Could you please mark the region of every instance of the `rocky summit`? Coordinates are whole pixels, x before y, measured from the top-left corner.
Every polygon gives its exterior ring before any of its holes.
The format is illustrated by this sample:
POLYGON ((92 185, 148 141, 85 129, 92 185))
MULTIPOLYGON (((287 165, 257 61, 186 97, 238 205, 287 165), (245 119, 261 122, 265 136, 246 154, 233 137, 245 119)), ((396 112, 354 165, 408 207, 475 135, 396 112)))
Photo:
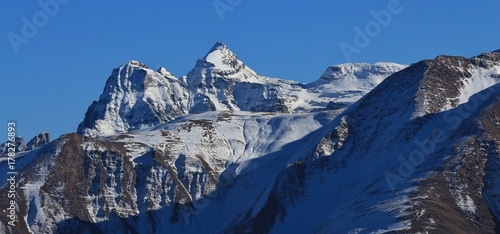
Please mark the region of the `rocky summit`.
MULTIPOLYGON (((20 168, 16 182, 16 226, 9 225, 8 213, 0 213, 0 229, 2 233, 500 233, 500 52, 488 52, 471 58, 444 56, 418 62, 409 66, 392 63, 344 64, 328 67, 322 76, 309 84, 259 75, 239 59, 224 43, 217 42, 186 76, 178 78, 162 67, 156 71, 137 61, 131 61, 113 70, 99 99, 91 104, 76 133, 70 133, 52 141, 42 133, 16 153, 16 167, 20 168)), ((8 195, 7 178, 3 174, 1 196, 8 195)), ((0 204, 2 211, 9 208, 8 198, 1 197, 0 204)), ((8 164, 5 160, 0 162, 0 168, 6 172, 8 164)))

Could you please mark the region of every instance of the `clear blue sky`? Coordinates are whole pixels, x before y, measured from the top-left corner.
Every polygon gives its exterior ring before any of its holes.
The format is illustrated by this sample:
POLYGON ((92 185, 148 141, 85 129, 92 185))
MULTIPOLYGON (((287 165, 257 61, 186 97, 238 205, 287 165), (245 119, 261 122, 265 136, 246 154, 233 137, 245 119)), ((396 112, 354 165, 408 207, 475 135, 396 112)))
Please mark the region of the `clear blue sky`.
MULTIPOLYGON (((220 7, 226 6, 233 11, 224 11, 222 21, 213 5, 214 1, 169 1, 161 0, 139 1, 96 1, 60 0, 58 12, 48 15, 36 1, 0 1, 0 50, 2 78, 0 89, 2 104, 0 115, 0 135, 6 135, 6 125, 9 120, 17 121, 18 133, 28 139, 42 131, 51 132, 53 139, 67 132, 74 132, 91 102, 97 100, 112 69, 131 59, 139 60, 155 69, 162 65, 178 77, 185 75, 216 41, 223 41, 248 65, 262 75, 295 80, 306 83, 316 80, 329 65, 348 62, 365 62, 390 61, 407 64, 434 57, 441 54, 473 56, 485 51, 500 49, 500 18, 498 14, 500 2, 496 0, 468 1, 401 0, 398 13, 391 13, 391 21, 377 29, 371 11, 389 10, 388 3, 393 0, 369 1, 350 0, 336 1, 305 1, 219 0, 220 7), (364 31, 367 25, 372 27, 370 42, 347 60, 340 48, 342 42, 355 46, 355 26, 364 31), (31 23, 38 22, 37 33, 25 30, 23 37, 24 17, 31 23), (19 45, 12 46, 13 33, 17 35, 15 42, 19 45), (26 39, 21 44, 19 37, 26 39)), ((43 0, 40 2, 50 2, 56 0, 43 0)))

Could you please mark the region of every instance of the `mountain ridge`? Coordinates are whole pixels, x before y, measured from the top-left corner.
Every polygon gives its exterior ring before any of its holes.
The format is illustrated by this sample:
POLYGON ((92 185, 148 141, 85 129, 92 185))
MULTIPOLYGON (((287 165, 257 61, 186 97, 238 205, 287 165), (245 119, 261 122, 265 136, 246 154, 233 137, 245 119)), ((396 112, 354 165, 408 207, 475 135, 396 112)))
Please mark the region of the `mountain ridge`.
MULTIPOLYGON (((241 111, 264 112, 305 112, 328 109, 340 109, 354 102, 389 75, 407 66, 391 63, 380 63, 376 65, 363 64, 352 71, 341 71, 345 78, 327 81, 322 77, 318 81, 306 84, 275 78, 261 76, 247 66, 222 42, 217 42, 202 59, 198 59, 195 66, 186 76, 179 79, 162 67, 155 72, 146 65, 136 60, 132 60, 115 69, 106 83, 105 88, 98 101, 90 106, 83 121, 77 129, 77 133, 94 137, 115 134, 149 127, 170 121, 178 117, 191 113, 202 113, 208 111, 241 111), (146 111, 150 113, 135 118, 134 113, 146 111), (126 87, 127 82, 131 82, 135 87, 126 87), (150 97, 141 93, 152 93, 150 97), (151 82, 157 86, 146 85, 151 82), (170 87, 166 91, 164 87, 170 87)), ((330 71, 328 75, 335 75, 337 71, 330 71)), ((339 66, 350 66, 346 64, 339 66)))

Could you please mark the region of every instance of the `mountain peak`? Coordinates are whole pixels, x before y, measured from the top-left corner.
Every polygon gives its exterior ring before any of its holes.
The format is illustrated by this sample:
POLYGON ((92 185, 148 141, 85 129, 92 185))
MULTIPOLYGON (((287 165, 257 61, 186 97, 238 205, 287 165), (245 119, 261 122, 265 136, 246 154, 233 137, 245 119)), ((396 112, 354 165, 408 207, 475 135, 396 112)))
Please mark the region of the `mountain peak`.
POLYGON ((386 76, 386 74, 391 74, 403 69, 408 66, 389 62, 379 62, 374 64, 364 63, 348 63, 337 65, 330 66, 324 73, 321 78, 329 81, 334 80, 338 80, 350 75, 354 75, 359 76, 366 77, 370 75, 381 75, 386 76))
POLYGON ((222 42, 219 41, 215 43, 215 44, 209 51, 205 56, 203 59, 205 61, 211 63, 217 68, 221 69, 227 65, 226 63, 231 61, 238 60, 238 59, 234 53, 227 47, 227 45, 222 42))
POLYGON ((219 41, 218 40, 210 50, 209 53, 216 51, 216 50, 227 49, 227 45, 223 42, 219 41))
POLYGON ((364 63, 346 63, 337 65, 333 65, 327 68, 327 69, 318 80, 308 84, 304 87, 311 88, 315 88, 320 87, 325 88, 325 85, 334 90, 370 90, 381 82, 387 77, 407 67, 408 66, 389 62, 379 62, 374 64, 364 63))
POLYGON ((176 77, 164 67, 163 66, 161 67, 156 71, 159 73, 163 75, 171 77, 176 77))
POLYGON ((123 65, 123 66, 138 67, 149 69, 151 69, 148 66, 137 60, 130 60, 130 61, 124 64, 123 65))
MULTIPOLYGON (((205 56, 204 58, 197 61, 197 64, 194 70, 198 70, 200 72, 205 73, 205 71, 202 72, 203 69, 208 69, 214 72, 215 76, 223 77, 227 79, 233 79, 250 82, 257 83, 261 83, 259 76, 251 69, 248 67, 229 49, 225 43, 218 41, 205 56)), ((199 83, 199 78, 194 81, 199 83)), ((187 76, 192 78, 192 74, 187 76)))

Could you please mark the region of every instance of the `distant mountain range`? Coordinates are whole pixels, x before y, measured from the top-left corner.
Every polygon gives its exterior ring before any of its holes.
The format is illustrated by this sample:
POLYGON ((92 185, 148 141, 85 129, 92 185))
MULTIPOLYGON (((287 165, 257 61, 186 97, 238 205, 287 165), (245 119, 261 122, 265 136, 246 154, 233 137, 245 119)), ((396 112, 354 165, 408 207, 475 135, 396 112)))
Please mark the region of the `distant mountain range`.
POLYGON ((302 84, 297 82, 261 76, 247 66, 223 43, 217 42, 204 58, 197 61, 195 66, 187 75, 180 78, 175 77, 163 67, 156 72, 150 69, 145 65, 137 61, 131 61, 114 70, 107 82, 104 90, 98 101, 92 104, 86 114, 84 121, 80 124, 77 132, 84 135, 103 136, 151 127, 167 122, 184 115, 214 111, 238 111, 291 113, 304 112, 315 112, 329 108, 340 109, 356 101, 378 84, 386 77, 406 67, 407 66, 392 63, 362 64, 346 64, 329 67, 322 77, 317 81, 310 84, 302 84))
MULTIPOLYGON (((39 135, 30 146, 16 150, 17 223, 11 227, 7 213, 0 212, 0 232, 5 233, 395 233, 500 233, 500 55, 500 51, 484 53, 472 58, 444 56, 418 62, 409 66, 392 63, 344 64, 329 67, 319 79, 309 84, 262 76, 248 67, 223 43, 217 42, 186 76, 177 78, 163 67, 155 71, 138 61, 131 61, 113 70, 99 99, 91 104, 77 130, 52 141, 47 133, 39 135)), ((0 205, 3 211, 9 207, 7 174, 0 174, 2 185, 0 205)), ((0 163, 0 170, 8 171, 5 156, 0 163)))

